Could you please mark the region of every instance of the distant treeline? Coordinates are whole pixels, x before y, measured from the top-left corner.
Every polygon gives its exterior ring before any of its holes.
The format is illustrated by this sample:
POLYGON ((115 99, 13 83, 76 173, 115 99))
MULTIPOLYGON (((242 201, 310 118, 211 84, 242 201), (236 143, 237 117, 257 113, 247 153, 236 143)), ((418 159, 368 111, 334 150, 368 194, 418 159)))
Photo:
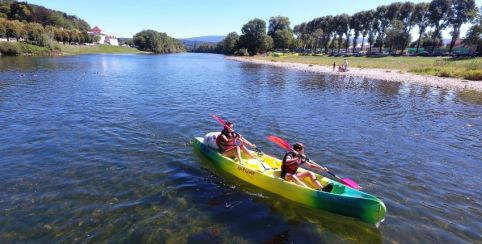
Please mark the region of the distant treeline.
POLYGON ((154 30, 144 30, 134 35, 133 39, 133 43, 139 50, 152 52, 157 53, 173 53, 184 52, 185 48, 182 43, 178 40, 174 38, 170 37, 165 33, 158 32, 154 30))
POLYGON ((0 18, 4 18, 10 20, 17 20, 23 22, 31 22, 38 23, 44 26, 50 26, 61 27, 65 29, 71 30, 88 31, 91 29, 90 25, 85 21, 75 16, 66 14, 66 13, 45 8, 45 7, 27 3, 28 2, 19 2, 11 0, 0 0, 0 18))
POLYGON ((432 53, 436 47, 443 45, 441 32, 450 27, 452 36, 449 48, 450 53, 460 35, 460 29, 463 23, 474 23, 467 33, 463 44, 481 49, 482 19, 474 0, 433 0, 429 3, 395 2, 391 4, 380 6, 373 10, 361 11, 352 15, 342 14, 334 16, 330 15, 316 18, 310 21, 302 23, 291 28, 289 18, 281 16, 271 17, 267 30, 265 21, 258 19, 251 20, 242 27, 240 36, 233 32, 228 34, 226 38, 216 45, 201 44, 191 51, 198 52, 212 52, 228 54, 253 55, 271 50, 284 49, 294 50, 299 48, 312 50, 321 49, 325 51, 343 49, 347 52, 351 43, 354 53, 360 37, 362 37, 362 47, 367 39, 369 46, 369 51, 372 52, 372 48, 377 48, 380 53, 387 47, 390 53, 394 50, 401 50, 402 53, 410 44, 418 50, 420 46, 429 47, 432 53), (418 26, 417 40, 413 42, 411 32, 414 26, 418 26))
MULTIPOLYGON (((0 38, 5 38, 8 40, 14 39, 18 41, 22 40, 28 44, 32 44, 38 46, 47 48, 49 50, 61 50, 54 41, 66 43, 91 43, 94 41, 92 36, 88 35, 87 31, 90 30, 89 24, 85 21, 74 16, 68 15, 62 12, 51 10, 44 7, 26 3, 27 2, 4 1, 0 1, 0 38)), ((0 43, 0 53, 12 55, 17 55, 22 53, 26 46, 21 44, 9 43, 0 43)))

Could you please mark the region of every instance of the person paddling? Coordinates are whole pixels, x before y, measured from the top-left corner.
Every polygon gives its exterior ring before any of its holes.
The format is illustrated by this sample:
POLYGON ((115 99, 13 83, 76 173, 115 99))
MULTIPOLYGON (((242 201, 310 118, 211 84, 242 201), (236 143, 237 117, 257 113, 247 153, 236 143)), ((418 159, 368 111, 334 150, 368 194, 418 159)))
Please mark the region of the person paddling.
POLYGON ((245 153, 251 158, 256 159, 245 146, 246 145, 252 147, 256 147, 256 145, 250 142, 243 137, 239 134, 234 131, 234 125, 232 122, 226 121, 223 129, 220 135, 216 139, 216 143, 220 149, 220 153, 226 156, 231 157, 236 157, 238 161, 242 164, 241 150, 245 153))
POLYGON ((281 178, 285 180, 294 180, 298 184, 303 186, 308 187, 308 186, 300 180, 309 177, 314 184, 318 187, 318 189, 326 192, 330 192, 333 188, 333 184, 330 184, 324 187, 320 183, 313 172, 307 171, 296 173, 300 165, 305 163, 311 168, 317 168, 322 171, 326 172, 329 170, 325 167, 323 167, 313 163, 310 163, 308 158, 304 154, 304 145, 298 142, 293 145, 294 151, 290 151, 285 154, 282 162, 281 173, 281 178))

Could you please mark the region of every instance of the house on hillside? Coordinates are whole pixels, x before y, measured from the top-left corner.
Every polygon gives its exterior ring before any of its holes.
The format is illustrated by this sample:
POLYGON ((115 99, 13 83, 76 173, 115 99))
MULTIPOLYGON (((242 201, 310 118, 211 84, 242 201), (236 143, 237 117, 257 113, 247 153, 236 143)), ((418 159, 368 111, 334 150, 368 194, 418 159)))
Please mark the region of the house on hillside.
POLYGON ((98 42, 96 43, 101 44, 118 45, 118 41, 116 37, 108 35, 101 29, 97 26, 95 26, 92 30, 87 33, 94 38, 97 36, 99 36, 100 37, 98 42))

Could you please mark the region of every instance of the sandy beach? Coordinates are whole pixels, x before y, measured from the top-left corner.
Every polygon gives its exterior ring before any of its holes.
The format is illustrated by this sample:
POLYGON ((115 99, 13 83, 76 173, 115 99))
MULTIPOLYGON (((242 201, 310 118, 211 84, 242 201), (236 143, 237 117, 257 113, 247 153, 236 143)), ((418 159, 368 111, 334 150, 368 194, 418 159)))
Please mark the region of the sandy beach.
POLYGON ((468 89, 482 92, 482 81, 473 81, 455 78, 448 78, 432 76, 427 76, 404 72, 396 69, 373 69, 348 67, 348 72, 343 72, 333 71, 332 66, 324 66, 307 64, 283 62, 274 62, 254 59, 247 57, 237 57, 229 56, 225 59, 260 64, 264 64, 298 70, 306 72, 310 72, 345 76, 349 76, 388 81, 417 83, 440 88, 447 88, 461 90, 468 89))

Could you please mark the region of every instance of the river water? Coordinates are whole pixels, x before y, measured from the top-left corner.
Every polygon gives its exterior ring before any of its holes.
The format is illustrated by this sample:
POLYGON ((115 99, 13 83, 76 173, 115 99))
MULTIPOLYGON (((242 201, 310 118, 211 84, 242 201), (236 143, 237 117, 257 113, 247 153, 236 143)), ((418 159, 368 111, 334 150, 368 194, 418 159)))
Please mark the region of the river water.
POLYGON ((204 54, 177 54, 173 55, 88 55, 61 57, 1 57, 0 65, 0 242, 77 242, 90 241, 137 242, 142 241, 176 243, 183 242, 288 242, 356 242, 447 243, 480 242, 482 226, 482 194, 480 177, 482 172, 482 94, 468 91, 462 92, 413 84, 384 82, 357 78, 343 78, 225 60, 223 56, 204 54), (363 186, 365 191, 381 198, 387 206, 386 220, 378 228, 347 217, 310 209, 266 192, 213 169, 208 161, 193 151, 191 144, 193 137, 221 129, 210 113, 235 122, 236 129, 265 152, 282 157, 283 151, 265 138, 269 135, 277 135, 291 142, 302 141, 310 158, 321 163, 340 176, 352 178, 363 186))

